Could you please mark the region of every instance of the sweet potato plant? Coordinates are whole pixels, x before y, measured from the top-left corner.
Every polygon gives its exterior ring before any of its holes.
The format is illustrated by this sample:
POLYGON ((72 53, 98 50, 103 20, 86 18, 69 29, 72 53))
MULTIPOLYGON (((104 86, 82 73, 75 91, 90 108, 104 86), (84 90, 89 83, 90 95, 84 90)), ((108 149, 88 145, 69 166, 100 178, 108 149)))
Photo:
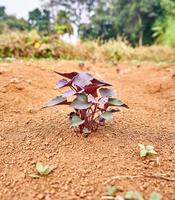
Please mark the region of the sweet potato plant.
POLYGON ((97 130, 100 125, 104 125, 106 121, 112 118, 112 114, 119 111, 118 107, 124 107, 128 108, 128 106, 118 99, 114 98, 116 94, 115 90, 107 88, 108 87, 112 86, 112 85, 104 81, 99 80, 95 78, 89 73, 79 73, 75 72, 67 73, 63 73, 55 72, 65 78, 60 80, 56 83, 58 88, 62 88, 69 87, 70 89, 66 91, 62 94, 54 98, 47 103, 44 107, 50 107, 58 105, 68 105, 75 110, 69 114, 69 118, 71 127, 79 127, 80 133, 87 135, 97 130))

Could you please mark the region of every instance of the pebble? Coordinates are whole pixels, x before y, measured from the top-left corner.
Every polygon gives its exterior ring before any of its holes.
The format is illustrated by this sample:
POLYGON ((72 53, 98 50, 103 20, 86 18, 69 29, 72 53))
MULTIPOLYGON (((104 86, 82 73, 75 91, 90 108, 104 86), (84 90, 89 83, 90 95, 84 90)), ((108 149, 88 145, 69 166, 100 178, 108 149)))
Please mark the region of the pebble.
POLYGON ((26 143, 27 145, 31 145, 31 141, 29 140, 27 140, 26 143))
POLYGON ((29 84, 30 84, 33 82, 29 79, 25 81, 29 84))
POLYGON ((51 195, 46 195, 45 198, 45 200, 52 200, 50 196, 51 195))
POLYGON ((2 88, 0 91, 3 93, 6 93, 7 91, 7 89, 6 88, 2 88))
POLYGON ((6 140, 5 139, 5 138, 1 136, 0 137, 0 141, 6 140))
POLYGON ((18 78, 13 78, 9 81, 12 83, 16 84, 20 82, 18 78))
POLYGON ((41 193, 37 195, 37 199, 41 200, 44 199, 45 195, 41 193))

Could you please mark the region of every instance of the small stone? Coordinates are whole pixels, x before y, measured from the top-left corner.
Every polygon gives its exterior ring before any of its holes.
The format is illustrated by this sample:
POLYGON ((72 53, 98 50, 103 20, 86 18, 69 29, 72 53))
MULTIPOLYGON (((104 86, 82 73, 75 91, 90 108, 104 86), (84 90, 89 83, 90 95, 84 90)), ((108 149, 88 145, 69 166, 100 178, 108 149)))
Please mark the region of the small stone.
POLYGON ((45 200, 52 200, 50 196, 51 195, 46 195, 45 198, 45 200))
POLYGON ((53 189, 49 192, 52 194, 55 194, 56 193, 55 189, 53 189))
POLYGON ((50 144, 47 142, 45 142, 44 145, 47 146, 50 144))
POLYGON ((7 89, 6 88, 2 88, 1 90, 0 88, 0 92, 5 93, 7 92, 7 89))
POLYGON ((16 84, 20 82, 18 78, 13 78, 9 81, 12 83, 16 84))
POLYGON ((26 143, 27 145, 31 145, 31 141, 29 140, 27 140, 26 143))
POLYGON ((44 199, 45 195, 41 193, 37 195, 37 199, 41 200, 44 199))
POLYGON ((58 141, 58 143, 61 143, 63 139, 61 138, 59 138, 58 141))
POLYGON ((29 84, 30 84, 33 82, 29 79, 25 81, 29 84))
POLYGON ((5 138, 1 136, 0 137, 0 141, 6 140, 5 139, 5 138))
POLYGON ((82 198, 85 198, 87 195, 87 191, 86 190, 82 190, 79 195, 81 199, 82 198))

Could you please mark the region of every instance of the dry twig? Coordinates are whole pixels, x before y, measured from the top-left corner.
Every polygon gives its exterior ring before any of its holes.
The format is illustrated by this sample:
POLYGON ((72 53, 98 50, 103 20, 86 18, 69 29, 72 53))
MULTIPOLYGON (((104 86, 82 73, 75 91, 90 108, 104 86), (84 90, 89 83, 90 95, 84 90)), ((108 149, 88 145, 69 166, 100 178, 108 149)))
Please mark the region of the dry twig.
POLYGON ((112 181, 113 180, 130 179, 141 178, 149 178, 162 179, 168 181, 175 181, 175 178, 173 177, 169 177, 159 174, 155 175, 149 174, 151 175, 142 175, 144 174, 140 175, 130 176, 125 175, 117 176, 113 177, 110 179, 106 181, 105 181, 104 185, 105 185, 112 181))

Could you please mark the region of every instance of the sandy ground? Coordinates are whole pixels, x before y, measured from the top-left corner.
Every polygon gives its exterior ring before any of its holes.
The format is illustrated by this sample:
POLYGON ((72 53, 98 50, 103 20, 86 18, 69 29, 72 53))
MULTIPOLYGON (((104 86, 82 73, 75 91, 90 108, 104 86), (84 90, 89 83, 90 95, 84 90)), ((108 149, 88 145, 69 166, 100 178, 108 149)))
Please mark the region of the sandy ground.
POLYGON ((0 63, 0 200, 77 200, 81 199, 94 200, 100 199, 105 193, 107 185, 114 185, 122 191, 135 190, 140 191, 147 200, 150 193, 154 191, 160 192, 163 196, 163 200, 175 200, 175 155, 175 65, 169 66, 163 68, 150 63, 142 64, 138 66, 133 64, 121 64, 114 66, 105 63, 93 65, 87 62, 84 69, 79 69, 78 62, 72 61, 19 61, 21 60, 10 63, 0 63), (76 134, 69 126, 67 115, 71 109, 63 106, 42 110, 41 106, 51 98, 60 93, 55 87, 55 83, 60 77, 53 73, 53 70, 64 72, 88 70, 96 77, 112 83, 117 90, 119 98, 129 105, 130 109, 124 109, 115 115, 115 118, 102 127, 95 133, 86 138, 76 134), (54 172, 47 177, 42 177, 38 179, 33 179, 27 175, 35 170, 35 163, 38 161, 56 166, 54 172), (153 145, 158 153, 157 156, 148 158, 144 160, 139 157, 139 152, 138 143, 149 144, 153 145), (140 175, 149 175, 152 177, 144 177, 129 179, 113 179, 113 177, 123 175, 129 176, 140 175), (156 163, 155 158, 159 156, 160 162, 156 163), (168 178, 168 180, 162 179, 161 176, 168 178))

